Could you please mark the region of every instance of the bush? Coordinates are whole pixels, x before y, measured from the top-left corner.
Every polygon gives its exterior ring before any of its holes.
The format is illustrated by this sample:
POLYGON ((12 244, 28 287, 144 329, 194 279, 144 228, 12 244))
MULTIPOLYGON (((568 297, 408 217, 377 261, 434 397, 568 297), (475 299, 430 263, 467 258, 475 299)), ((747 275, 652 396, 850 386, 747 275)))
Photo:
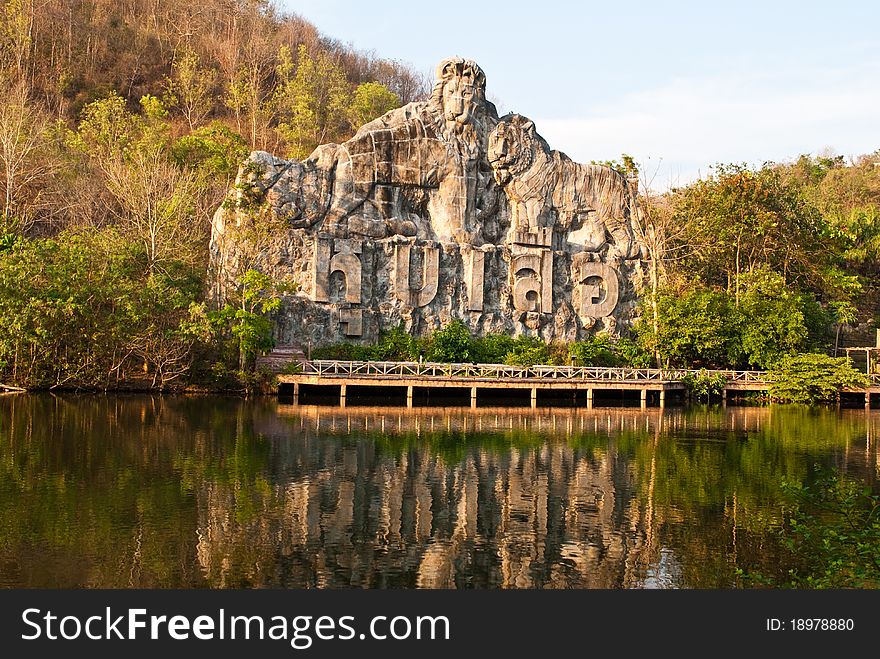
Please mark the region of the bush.
POLYGON ((743 276, 743 292, 739 309, 741 343, 746 363, 764 369, 769 368, 783 356, 795 354, 806 348, 810 334, 806 320, 805 307, 810 301, 788 289, 782 275, 762 269, 743 276))
POLYGON ((488 334, 482 338, 477 338, 473 339, 473 359, 479 363, 504 363, 507 354, 513 350, 515 343, 514 339, 508 335, 500 334, 488 334))
POLYGON ((682 382, 690 395, 702 401, 708 401, 710 397, 720 395, 724 388, 727 382, 727 378, 722 374, 717 373, 710 375, 705 369, 701 369, 697 374, 689 373, 682 378, 682 382))
POLYGON ((650 320, 652 311, 645 305, 637 329, 639 339, 644 351, 651 353, 656 347, 666 364, 679 367, 724 367, 738 362, 742 354, 738 314, 731 296, 726 292, 703 289, 697 289, 681 292, 669 290, 658 295, 659 324, 656 333, 650 320))
POLYGON ((637 342, 627 338, 620 338, 615 345, 615 351, 620 364, 634 368, 649 368, 655 365, 653 355, 647 351, 637 342))
POLYGON ((546 364, 550 363, 550 355, 548 346, 540 337, 532 337, 523 335, 514 340, 512 348, 505 357, 504 364, 523 366, 532 366, 538 364, 546 364))
POLYGON ((783 546, 790 556, 785 562, 793 565, 785 574, 774 577, 752 576, 757 582, 777 587, 806 588, 880 588, 880 518, 877 514, 880 509, 880 497, 862 482, 821 469, 817 480, 809 485, 787 484, 783 486, 793 508, 780 534, 783 546))
POLYGON ((598 334, 583 341, 574 343, 569 346, 568 354, 571 360, 576 366, 619 366, 621 361, 615 351, 615 347, 611 337, 606 334, 598 334))
POLYGON ((769 392, 772 399, 777 402, 813 405, 822 402, 832 402, 838 400, 841 389, 866 387, 868 383, 866 375, 857 371, 847 357, 836 358, 820 354, 806 353, 784 357, 778 361, 770 372, 771 383, 769 392))
POLYGON ((455 319, 431 336, 428 352, 428 360, 437 362, 458 363, 470 362, 474 360, 474 351, 470 332, 461 320, 455 319))
POLYGON ((404 331, 402 327, 398 326, 382 334, 378 344, 372 351, 373 359, 384 361, 418 361, 421 345, 419 341, 404 331))

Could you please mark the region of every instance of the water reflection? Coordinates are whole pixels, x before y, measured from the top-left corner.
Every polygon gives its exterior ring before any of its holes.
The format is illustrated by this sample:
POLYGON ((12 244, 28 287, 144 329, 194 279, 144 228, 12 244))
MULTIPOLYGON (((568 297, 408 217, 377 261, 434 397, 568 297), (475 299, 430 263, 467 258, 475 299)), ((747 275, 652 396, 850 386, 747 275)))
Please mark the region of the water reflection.
POLYGON ((876 483, 878 414, 773 408, 655 409, 430 409, 309 407, 214 397, 96 397, 15 396, 0 398, 0 586, 185 587, 241 587, 606 588, 727 587, 735 585, 735 568, 780 569, 772 533, 782 518, 781 482, 809 480, 817 465, 827 465, 876 483))

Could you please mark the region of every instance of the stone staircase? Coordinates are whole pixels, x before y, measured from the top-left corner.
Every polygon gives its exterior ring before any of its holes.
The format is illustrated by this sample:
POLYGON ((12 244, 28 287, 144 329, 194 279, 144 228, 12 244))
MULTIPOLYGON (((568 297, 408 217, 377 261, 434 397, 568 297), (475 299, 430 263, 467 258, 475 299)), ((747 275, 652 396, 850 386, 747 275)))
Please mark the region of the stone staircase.
POLYGON ((256 357, 256 368, 259 370, 264 369, 274 373, 280 373, 287 366, 292 363, 304 364, 307 360, 306 356, 300 348, 292 346, 276 346, 270 354, 256 357))

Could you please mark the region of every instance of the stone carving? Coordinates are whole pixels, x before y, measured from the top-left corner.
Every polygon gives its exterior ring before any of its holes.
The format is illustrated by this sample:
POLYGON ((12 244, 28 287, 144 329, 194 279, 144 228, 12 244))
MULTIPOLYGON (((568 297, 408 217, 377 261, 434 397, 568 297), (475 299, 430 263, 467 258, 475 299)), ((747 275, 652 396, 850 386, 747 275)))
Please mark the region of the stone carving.
POLYGON ((300 281, 302 292, 288 296, 276 318, 276 341, 280 344, 319 345, 353 338, 370 343, 390 328, 400 326, 415 335, 428 335, 454 318, 462 319, 476 335, 492 332, 565 340, 583 339, 597 331, 626 332, 634 319, 647 251, 641 237, 636 196, 623 176, 608 167, 578 164, 548 146, 529 119, 515 113, 499 119, 493 105, 486 100, 486 75, 475 62, 457 57, 441 61, 430 99, 400 107, 364 125, 345 143, 321 145, 302 163, 255 151, 244 164, 229 199, 240 203, 224 204, 213 217, 211 245, 212 288, 219 300, 238 287, 238 278, 252 265, 278 279, 300 281), (256 249, 248 239, 247 223, 268 216, 286 228, 256 249))
POLYGON ((351 139, 340 145, 321 145, 302 163, 293 162, 273 180, 269 178, 267 188, 280 184, 287 193, 278 211, 297 226, 314 226, 334 236, 381 238, 398 234, 408 236, 422 235, 443 241, 471 242, 481 189, 492 177, 484 156, 486 136, 498 119, 493 105, 485 100, 485 73, 471 60, 452 58, 443 61, 437 68, 438 80, 428 101, 412 103, 391 111, 362 127, 351 139), (427 206, 432 220, 427 223, 421 210, 427 206))
POLYGON ((619 259, 631 259, 641 255, 633 226, 635 199, 627 181, 620 173, 607 166, 578 164, 572 161, 564 154, 550 149, 545 140, 536 133, 534 123, 521 115, 511 114, 502 118, 489 136, 488 157, 495 173, 495 180, 503 186, 511 204, 513 230, 518 242, 522 234, 530 235, 551 229, 566 231, 568 241, 589 251, 600 251, 606 244, 606 238, 610 238, 609 251, 619 259))
POLYGON ((399 300, 408 306, 423 307, 430 303, 437 294, 439 279, 439 249, 434 246, 421 246, 422 258, 422 269, 421 286, 417 288, 411 287, 410 272, 412 243, 402 242, 395 245, 394 260, 394 287, 395 293, 399 300))
POLYGON ((362 268, 361 263, 357 255, 361 253, 361 241, 338 240, 333 241, 336 252, 331 259, 331 241, 325 238, 317 237, 315 243, 315 250, 313 260, 313 300, 317 302, 329 302, 329 284, 331 275, 335 272, 340 272, 344 276, 345 284, 344 302, 355 304, 361 304, 362 274, 362 268))
POLYGON ((514 278, 512 295, 514 308, 521 312, 530 312, 551 313, 553 309, 553 254, 551 250, 536 248, 520 248, 513 255, 511 261, 511 272, 514 278))
POLYGON ((468 311, 483 311, 484 300, 485 252, 478 249, 473 249, 469 251, 469 256, 466 261, 466 274, 468 302, 468 311))
POLYGON ((574 295, 580 317, 593 319, 611 316, 618 303, 620 290, 617 270, 605 263, 576 258, 573 265, 573 279, 576 285, 580 285, 580 296, 574 295))
POLYGON ((336 324, 343 325, 345 335, 351 337, 360 337, 363 333, 363 309, 341 309, 338 313, 338 319, 336 324))

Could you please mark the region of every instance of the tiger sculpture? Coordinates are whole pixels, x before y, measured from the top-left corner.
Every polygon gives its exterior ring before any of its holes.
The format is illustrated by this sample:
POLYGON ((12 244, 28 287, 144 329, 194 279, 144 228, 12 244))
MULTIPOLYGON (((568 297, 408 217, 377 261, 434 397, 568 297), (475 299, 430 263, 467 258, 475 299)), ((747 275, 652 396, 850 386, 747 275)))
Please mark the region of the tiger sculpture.
POLYGON ((587 252, 607 251, 608 260, 638 259, 643 253, 642 242, 638 238, 636 198, 626 178, 609 166, 576 163, 563 153, 550 149, 546 141, 537 133, 533 122, 522 115, 510 114, 501 118, 488 137, 488 157, 496 182, 503 187, 511 206, 511 226, 514 231, 534 232, 546 226, 567 234, 567 242, 580 246, 587 252))

